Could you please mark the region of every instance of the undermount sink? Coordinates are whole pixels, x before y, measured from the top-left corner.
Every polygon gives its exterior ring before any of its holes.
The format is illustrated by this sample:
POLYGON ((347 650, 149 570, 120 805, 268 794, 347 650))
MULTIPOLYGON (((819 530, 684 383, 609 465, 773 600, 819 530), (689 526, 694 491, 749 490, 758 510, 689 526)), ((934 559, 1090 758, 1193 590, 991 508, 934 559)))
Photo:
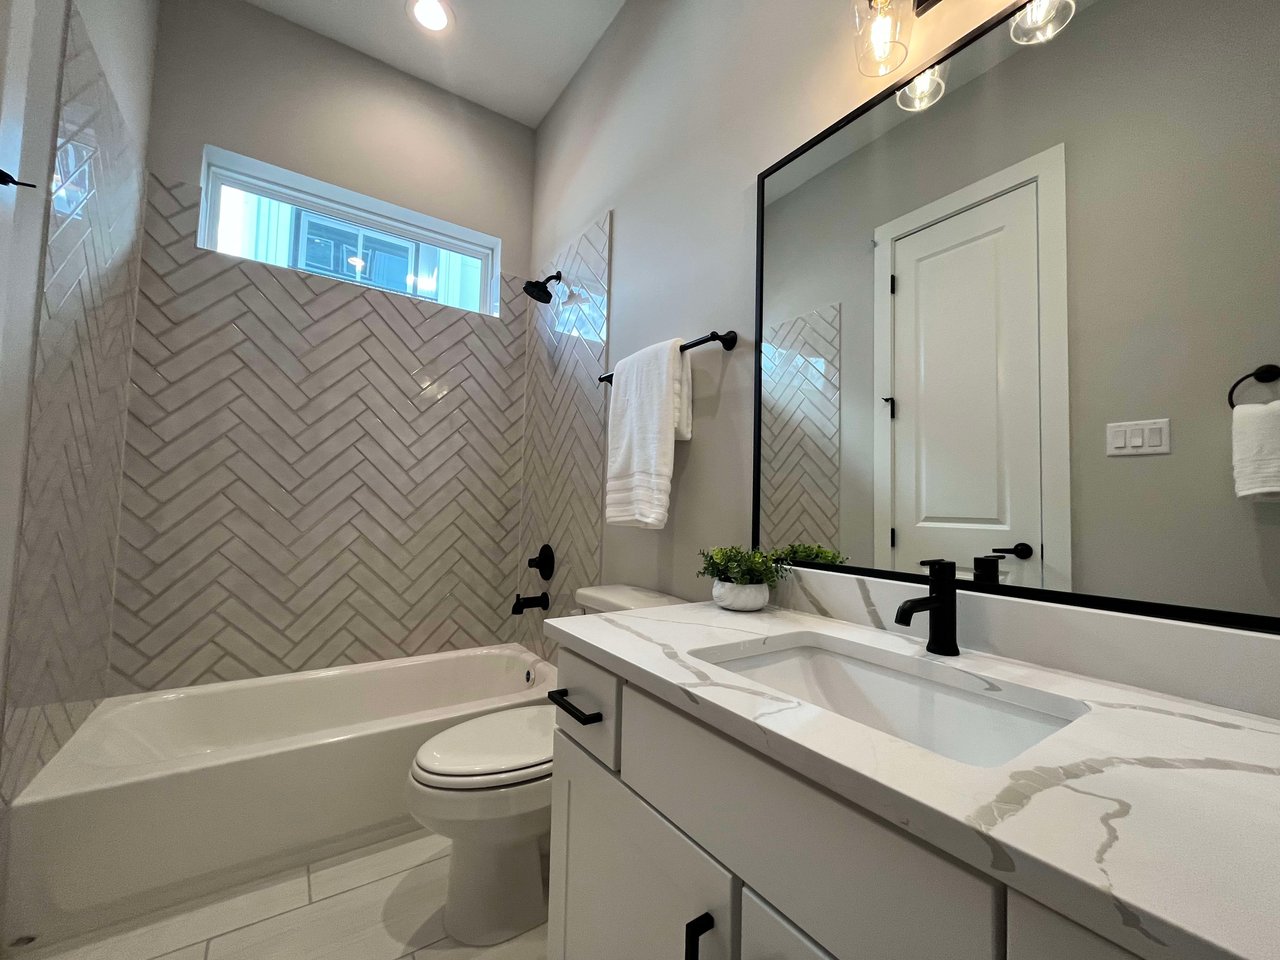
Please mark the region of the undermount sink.
POLYGON ((910 742, 942 756, 973 766, 990 767, 1003 765, 1089 711, 1080 701, 965 671, 962 658, 953 664, 898 653, 819 632, 802 631, 693 650, 692 656, 787 695, 910 742))

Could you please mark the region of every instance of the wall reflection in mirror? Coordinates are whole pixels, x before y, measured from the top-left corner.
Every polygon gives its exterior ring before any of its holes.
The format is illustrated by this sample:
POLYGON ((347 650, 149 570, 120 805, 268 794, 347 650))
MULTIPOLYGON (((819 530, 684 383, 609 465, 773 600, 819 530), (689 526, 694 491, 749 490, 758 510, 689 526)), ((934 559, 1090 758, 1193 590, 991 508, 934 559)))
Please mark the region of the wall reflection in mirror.
POLYGON ((1211 18, 1200 0, 1037 0, 875 106, 765 179, 764 190, 759 537, 765 548, 805 540, 838 547, 854 566, 915 573, 928 558, 957 559, 966 577, 978 566, 1007 584, 1280 617, 1280 384, 1245 381, 1234 415, 1226 400, 1231 383, 1263 364, 1280 363, 1280 63, 1280 4, 1256 0, 1214 5, 1211 18), (1242 463, 1233 468, 1233 428, 1242 463))

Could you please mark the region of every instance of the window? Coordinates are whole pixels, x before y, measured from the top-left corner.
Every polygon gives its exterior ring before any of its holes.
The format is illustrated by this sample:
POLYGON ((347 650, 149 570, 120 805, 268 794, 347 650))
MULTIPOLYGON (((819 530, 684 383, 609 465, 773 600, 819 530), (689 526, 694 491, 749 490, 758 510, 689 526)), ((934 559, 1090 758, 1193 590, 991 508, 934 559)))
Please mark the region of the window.
POLYGON ((466 310, 498 315, 501 240, 221 149, 205 147, 198 243, 205 249, 429 300, 466 310))

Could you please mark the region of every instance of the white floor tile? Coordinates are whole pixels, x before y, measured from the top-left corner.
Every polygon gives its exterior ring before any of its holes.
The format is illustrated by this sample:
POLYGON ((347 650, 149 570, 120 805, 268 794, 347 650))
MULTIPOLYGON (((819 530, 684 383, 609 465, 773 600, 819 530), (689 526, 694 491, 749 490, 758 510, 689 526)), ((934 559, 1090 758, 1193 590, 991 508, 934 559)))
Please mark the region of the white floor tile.
POLYGON ((315 863, 310 866, 311 896, 313 901, 328 897, 379 879, 385 878, 447 855, 450 847, 448 839, 427 831, 417 831, 413 833, 315 863))
POLYGON ((489 947, 471 947, 462 945, 451 939, 443 940, 417 951, 413 956, 413 960, 546 960, 547 930, 545 925, 505 943, 489 947))
POLYGON ((206 946, 206 942, 200 942, 165 955, 155 960, 204 960, 205 956, 206 946))
MULTIPOLYGON (((307 876, 304 867, 255 883, 236 888, 232 891, 148 916, 140 923, 94 934, 91 942, 74 941, 63 947, 56 946, 49 951, 25 955, 31 960, 152 960, 174 951, 203 942, 216 935, 304 906, 308 903, 307 876)), ((180 952, 179 960, 190 960, 180 952)))
POLYGON ((442 858, 393 876, 353 889, 211 940, 208 960, 400 960, 414 950, 443 939, 442 914, 446 894, 449 860, 442 858))

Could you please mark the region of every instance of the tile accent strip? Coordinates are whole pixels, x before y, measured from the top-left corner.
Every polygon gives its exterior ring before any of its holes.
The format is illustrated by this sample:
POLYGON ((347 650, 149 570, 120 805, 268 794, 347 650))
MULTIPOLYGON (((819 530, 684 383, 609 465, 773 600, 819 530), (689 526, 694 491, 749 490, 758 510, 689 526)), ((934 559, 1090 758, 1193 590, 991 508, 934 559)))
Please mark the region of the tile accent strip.
POLYGON ((526 307, 519 280, 504 276, 501 319, 196 249, 199 188, 150 179, 130 404, 112 668, 115 692, 172 687, 413 655, 512 640, 522 472, 526 307))
MULTIPOLYGON (((551 584, 545 585, 552 597, 550 611, 528 610, 520 619, 520 641, 543 657, 552 655, 541 629, 543 618, 565 616, 574 608, 574 592, 581 587, 598 583, 601 576, 606 390, 597 380, 607 369, 612 213, 607 213, 538 273, 542 277, 561 270, 566 282, 551 305, 534 304, 530 314, 528 372, 529 403, 524 454, 526 473, 521 529, 522 557, 533 557, 542 543, 551 542, 557 554, 557 571, 551 584), (570 289, 578 296, 568 301, 570 289)), ((521 593, 537 594, 545 587, 534 570, 520 570, 521 593)))
POLYGON ((841 304, 836 304, 770 326, 765 333, 764 380, 762 404, 761 537, 765 547, 783 546, 798 541, 835 547, 839 546, 840 464, 841 439, 840 394, 841 304))
POLYGON ((11 627, 0 794, 6 802, 18 794, 70 736, 104 694, 111 620, 131 333, 134 313, 143 187, 140 160, 77 9, 71 7, 57 131, 57 189, 51 199, 43 298, 38 328, 29 423, 25 489, 11 627))

